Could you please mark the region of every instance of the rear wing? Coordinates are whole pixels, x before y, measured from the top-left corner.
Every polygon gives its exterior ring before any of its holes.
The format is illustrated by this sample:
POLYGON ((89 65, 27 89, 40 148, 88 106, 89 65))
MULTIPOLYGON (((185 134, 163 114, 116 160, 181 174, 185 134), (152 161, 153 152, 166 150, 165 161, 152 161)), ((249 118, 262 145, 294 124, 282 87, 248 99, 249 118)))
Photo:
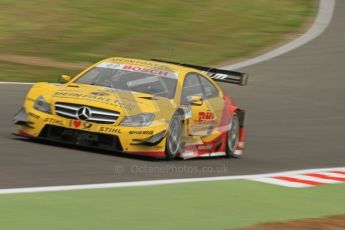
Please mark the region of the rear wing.
POLYGON ((153 61, 161 62, 178 65, 196 69, 202 71, 211 78, 216 81, 235 84, 243 86, 247 85, 249 75, 246 73, 239 72, 221 69, 216 69, 216 68, 200 66, 175 62, 156 59, 150 59, 153 61))

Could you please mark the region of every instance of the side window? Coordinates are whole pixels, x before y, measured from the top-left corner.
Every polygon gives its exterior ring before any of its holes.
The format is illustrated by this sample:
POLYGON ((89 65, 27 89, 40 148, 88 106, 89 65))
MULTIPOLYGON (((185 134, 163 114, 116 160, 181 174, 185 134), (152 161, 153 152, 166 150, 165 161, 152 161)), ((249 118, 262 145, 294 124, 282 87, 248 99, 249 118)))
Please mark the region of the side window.
POLYGON ((219 96, 219 92, 217 88, 215 87, 213 83, 212 83, 207 79, 204 77, 200 75, 198 75, 204 92, 205 94, 205 99, 212 98, 219 96))
POLYGON ((182 91, 181 99, 181 103, 184 104, 188 103, 188 97, 191 96, 199 96, 204 97, 202 87, 198 78, 197 74, 191 73, 185 77, 185 78, 182 91))

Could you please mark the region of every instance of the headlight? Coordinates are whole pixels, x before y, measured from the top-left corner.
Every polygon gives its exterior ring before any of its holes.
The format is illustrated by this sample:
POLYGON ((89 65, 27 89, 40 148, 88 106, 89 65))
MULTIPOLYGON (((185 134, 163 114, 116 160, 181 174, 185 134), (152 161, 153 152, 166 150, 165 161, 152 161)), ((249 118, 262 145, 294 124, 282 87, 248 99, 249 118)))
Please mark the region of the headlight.
POLYGON ((122 121, 120 125, 125 126, 136 126, 138 127, 149 126, 152 122, 154 118, 154 114, 150 113, 144 113, 137 115, 133 116, 129 116, 125 117, 123 121, 122 121))
POLYGON ((46 101, 42 96, 39 96, 36 100, 34 104, 34 107, 35 109, 40 111, 43 112, 50 114, 51 114, 51 105, 47 102, 46 101))

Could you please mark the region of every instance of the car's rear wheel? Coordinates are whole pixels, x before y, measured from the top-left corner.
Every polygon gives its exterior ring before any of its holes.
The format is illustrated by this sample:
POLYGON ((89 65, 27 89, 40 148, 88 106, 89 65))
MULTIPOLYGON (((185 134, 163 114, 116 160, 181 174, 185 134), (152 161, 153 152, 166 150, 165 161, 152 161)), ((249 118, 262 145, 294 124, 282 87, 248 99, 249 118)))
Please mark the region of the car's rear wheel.
POLYGON ((240 151, 236 151, 239 144, 240 128, 240 121, 239 117, 237 113, 234 113, 229 123, 228 129, 227 132, 226 153, 226 157, 228 158, 232 157, 236 157, 236 158, 240 157, 240 151))
POLYGON ((181 146, 182 126, 182 122, 178 113, 175 113, 170 122, 169 127, 167 134, 166 141, 166 151, 165 149, 166 155, 166 159, 171 160, 175 158, 180 151, 181 150, 181 146))

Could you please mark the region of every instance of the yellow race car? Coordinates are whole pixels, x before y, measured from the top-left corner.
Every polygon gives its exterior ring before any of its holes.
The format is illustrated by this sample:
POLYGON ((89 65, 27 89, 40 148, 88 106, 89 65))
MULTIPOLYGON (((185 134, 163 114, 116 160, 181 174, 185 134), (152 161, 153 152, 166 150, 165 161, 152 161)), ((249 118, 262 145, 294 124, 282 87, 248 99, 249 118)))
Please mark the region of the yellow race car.
POLYGON ((244 110, 238 107, 233 100, 226 96, 213 80, 242 85, 246 85, 248 74, 199 66, 158 60, 144 60, 114 57, 99 62, 86 69, 74 78, 62 74, 58 84, 43 82, 34 84, 27 94, 23 106, 14 118, 14 123, 19 126, 18 134, 22 136, 109 150, 126 154, 135 154, 167 159, 217 156, 236 157, 241 156, 244 143, 244 110))

